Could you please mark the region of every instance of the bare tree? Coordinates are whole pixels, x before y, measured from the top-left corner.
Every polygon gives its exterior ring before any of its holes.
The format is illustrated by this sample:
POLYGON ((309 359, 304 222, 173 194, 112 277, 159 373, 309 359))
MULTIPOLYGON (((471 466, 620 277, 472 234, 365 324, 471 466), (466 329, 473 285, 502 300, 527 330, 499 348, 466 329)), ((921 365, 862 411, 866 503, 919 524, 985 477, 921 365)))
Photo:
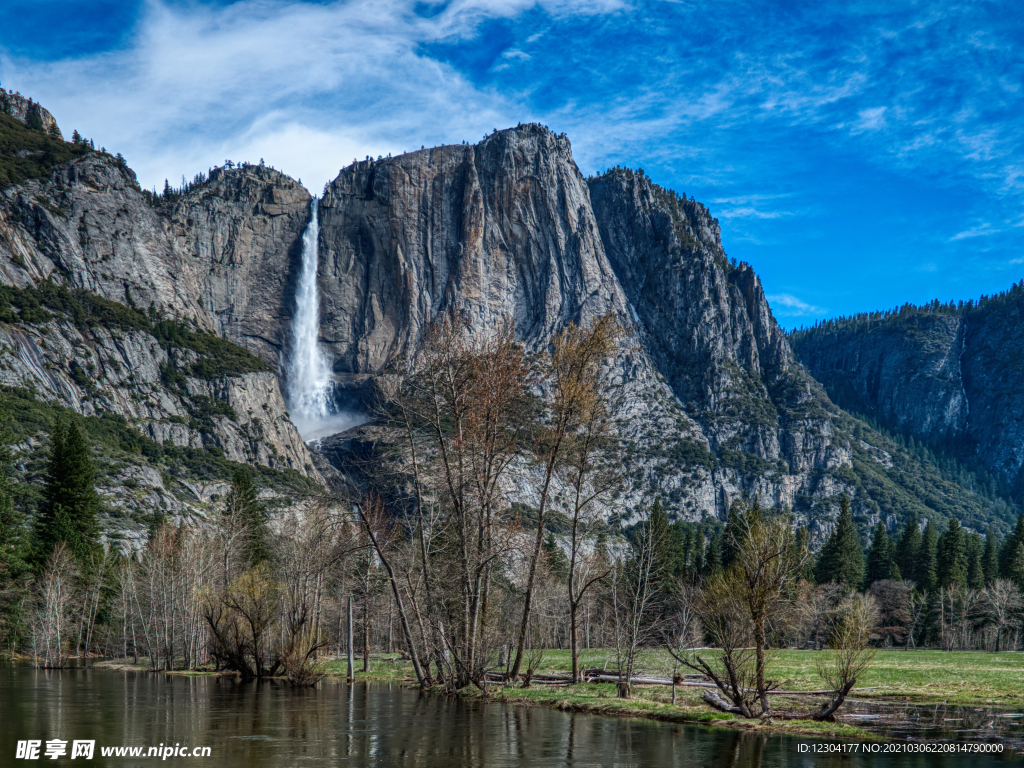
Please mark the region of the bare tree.
POLYGON ((638 649, 646 642, 659 636, 662 631, 656 605, 658 595, 657 582, 662 575, 657 553, 662 543, 659 538, 661 534, 645 520, 638 528, 638 534, 630 550, 630 558, 616 563, 612 570, 612 596, 615 622, 616 654, 619 677, 617 684, 617 696, 630 699, 638 649))
POLYGON ((280 585, 272 579, 269 566, 264 563, 250 569, 237 578, 222 596, 210 600, 205 608, 204 615, 212 636, 212 654, 224 667, 240 674, 245 680, 274 676, 282 666, 282 656, 273 644, 281 597, 280 585))
POLYGON ((414 368, 383 394, 390 399, 382 405, 400 415, 394 421, 409 433, 409 461, 414 468, 419 518, 428 504, 436 504, 442 513, 441 531, 431 531, 435 545, 429 550, 421 537, 424 590, 429 590, 428 609, 417 613, 433 623, 432 630, 420 634, 439 640, 438 661, 452 660, 452 671, 445 683, 457 689, 472 683, 480 686, 490 660, 488 646, 492 583, 498 559, 510 551, 512 538, 510 510, 503 485, 513 462, 523 454, 533 416, 528 393, 532 379, 525 353, 515 341, 511 324, 484 340, 471 340, 462 321, 446 314, 431 329, 414 368), (434 562, 444 564, 447 578, 439 580, 432 574, 434 562))
POLYGON ((873 660, 875 650, 868 646, 876 626, 878 613, 874 598, 869 595, 856 594, 842 602, 831 621, 828 646, 829 650, 823 651, 817 662, 818 673, 833 692, 832 698, 813 715, 814 720, 833 721, 835 712, 841 707, 860 676, 873 660))
POLYGON ((330 507, 318 505, 301 513, 293 510, 281 521, 281 532, 274 544, 274 571, 281 590, 282 640, 281 660, 286 676, 296 685, 311 686, 323 676, 315 665, 318 652, 328 644, 323 619, 327 583, 330 575, 358 545, 354 535, 356 526, 342 516, 333 515, 330 507))
POLYGON ((700 588, 693 606, 706 634, 716 647, 715 651, 703 652, 696 648, 669 646, 670 652, 679 663, 704 675, 714 683, 725 700, 712 691, 706 691, 703 697, 706 703, 717 709, 750 718, 760 715, 758 704, 759 698, 756 682, 757 659, 754 647, 753 630, 736 569, 731 569, 727 572, 714 575, 700 588))
MULTIPOLYGON (((426 686, 429 673, 425 670, 420 652, 417 647, 403 595, 403 590, 396 569, 392 563, 394 546, 396 538, 396 527, 389 519, 385 511, 383 503, 376 494, 369 494, 358 507, 361 520, 374 549, 387 573, 412 663, 418 681, 421 686, 426 686)), ((439 631, 443 636, 443 628, 439 631)))
POLYGON ((882 643, 887 646, 906 643, 913 617, 913 608, 912 599, 913 585, 910 581, 880 580, 871 585, 870 592, 878 608, 878 625, 876 631, 882 643))
MULTIPOLYGON (((530 556, 516 654, 510 673, 513 678, 518 675, 525 649, 537 569, 543 546, 546 519, 554 480, 563 463, 568 463, 570 481, 573 491, 573 539, 570 558, 575 560, 580 544, 580 522, 591 502, 610 487, 608 470, 612 462, 602 461, 600 452, 610 447, 610 424, 612 412, 608 400, 611 385, 605 366, 615 350, 623 331, 611 313, 595 321, 589 329, 570 323, 552 339, 550 354, 544 366, 544 383, 551 394, 546 409, 546 418, 534 425, 537 459, 542 468, 534 546, 530 556), (603 467, 605 477, 597 476, 603 467)), ((577 580, 572 564, 569 569, 572 631, 575 639, 578 609, 581 598, 594 581, 587 578, 577 580)), ((578 640, 573 640, 574 678, 578 676, 578 640)))
POLYGON ((49 558, 37 585, 32 625, 33 656, 37 667, 52 668, 62 668, 66 662, 66 648, 72 623, 71 614, 78 597, 75 585, 78 578, 78 570, 73 557, 64 543, 60 541, 49 558))
POLYGON ((705 589, 698 607, 703 624, 722 650, 718 665, 712 665, 697 654, 679 657, 680 662, 709 676, 731 704, 724 704, 716 697, 708 696, 704 699, 713 706, 749 717, 771 715, 768 693, 776 684, 767 678, 769 630, 774 617, 783 613, 791 601, 794 588, 809 554, 797 543, 788 516, 780 514, 768 515, 756 502, 738 517, 731 544, 735 552, 735 561, 724 575, 711 581, 705 589), (744 632, 749 632, 749 641, 753 646, 752 686, 748 652, 742 643, 744 632))
POLYGON ((1000 651, 1004 635, 1008 627, 1018 620, 1020 612, 1024 604, 1024 599, 1019 588, 1012 581, 1004 579, 996 579, 991 586, 985 589, 983 597, 988 616, 996 630, 995 651, 1000 651))

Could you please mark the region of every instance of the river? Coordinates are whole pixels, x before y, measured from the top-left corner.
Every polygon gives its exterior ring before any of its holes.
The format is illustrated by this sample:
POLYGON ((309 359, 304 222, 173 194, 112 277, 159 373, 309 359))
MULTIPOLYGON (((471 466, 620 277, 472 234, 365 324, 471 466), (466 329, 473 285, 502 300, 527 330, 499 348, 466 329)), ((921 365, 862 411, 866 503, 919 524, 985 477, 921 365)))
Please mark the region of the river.
POLYGON ((9 665, 0 670, 0 766, 78 765, 81 759, 46 759, 41 750, 39 761, 16 760, 17 741, 32 740, 67 740, 69 756, 73 740, 96 740, 92 766, 210 765, 220 768, 249 768, 332 765, 351 766, 396 766, 404 768, 609 767, 714 766, 724 768, 778 768, 796 766, 910 766, 987 768, 1016 761, 1008 755, 845 754, 829 756, 812 752, 828 742, 782 735, 766 736, 704 727, 566 713, 544 708, 528 708, 424 694, 393 684, 355 684, 326 680, 313 689, 297 690, 282 682, 240 683, 231 678, 153 674, 96 668, 51 671, 9 665), (210 757, 102 757, 102 747, 175 747, 179 748, 210 747, 210 757))

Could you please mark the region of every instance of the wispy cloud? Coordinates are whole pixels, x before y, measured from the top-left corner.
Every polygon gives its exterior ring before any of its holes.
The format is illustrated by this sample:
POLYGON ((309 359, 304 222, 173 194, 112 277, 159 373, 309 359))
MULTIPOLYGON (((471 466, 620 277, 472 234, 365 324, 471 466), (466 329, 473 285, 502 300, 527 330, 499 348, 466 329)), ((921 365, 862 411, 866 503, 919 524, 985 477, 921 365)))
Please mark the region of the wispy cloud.
POLYGON ((953 235, 949 239, 950 242, 991 235, 999 233, 1001 230, 992 226, 990 223, 986 222, 953 235))
POLYGON ((766 297, 776 313, 782 315, 790 317, 802 317, 819 315, 823 315, 827 313, 826 309, 812 305, 790 294, 784 293, 773 294, 766 297))

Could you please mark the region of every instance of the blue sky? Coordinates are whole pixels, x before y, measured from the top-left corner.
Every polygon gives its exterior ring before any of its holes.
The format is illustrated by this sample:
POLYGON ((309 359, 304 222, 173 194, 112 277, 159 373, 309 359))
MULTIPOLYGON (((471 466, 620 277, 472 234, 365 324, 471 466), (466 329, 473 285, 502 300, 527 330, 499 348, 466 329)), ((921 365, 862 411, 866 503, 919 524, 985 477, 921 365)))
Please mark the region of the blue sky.
POLYGON ((492 129, 536 120, 570 136, 579 168, 589 175, 616 164, 644 168, 657 182, 702 200, 721 221, 725 251, 759 271, 779 322, 790 328, 825 317, 930 300, 966 299, 1003 290, 1024 275, 1024 2, 742 2, 632 2, 628 0, 291 2, 271 0, 229 2, 6 0, 0 6, 0 82, 47 105, 68 135, 74 128, 127 158, 146 187, 192 175, 226 159, 269 162, 317 190, 353 158, 479 138, 492 129))

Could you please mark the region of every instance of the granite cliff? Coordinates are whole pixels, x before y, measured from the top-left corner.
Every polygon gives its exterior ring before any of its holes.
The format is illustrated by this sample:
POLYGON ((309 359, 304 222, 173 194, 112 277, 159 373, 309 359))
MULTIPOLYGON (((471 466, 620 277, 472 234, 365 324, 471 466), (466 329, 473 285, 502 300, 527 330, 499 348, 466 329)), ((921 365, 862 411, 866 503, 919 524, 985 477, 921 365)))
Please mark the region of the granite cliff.
MULTIPOLYGON (((790 508, 820 537, 829 529, 841 492, 850 494, 862 525, 883 519, 893 526, 911 512, 940 519, 954 515, 977 527, 1002 511, 835 405, 797 359, 774 319, 758 278, 749 265, 731 263, 722 248, 717 222, 703 205, 657 186, 642 174, 620 169, 588 181, 574 165, 569 139, 538 125, 520 125, 470 145, 455 145, 354 163, 341 171, 320 200, 321 343, 331 357, 340 400, 355 403, 368 396, 373 378, 398 359, 415 354, 427 328, 442 311, 457 310, 480 335, 509 321, 528 348, 539 349, 561 326, 613 312, 628 333, 613 367, 627 394, 617 430, 625 449, 631 487, 607 509, 630 516, 640 501, 659 494, 678 518, 724 517, 732 499, 757 494, 765 503, 790 508)), ((221 167, 161 196, 144 192, 123 160, 1 114, 0 129, 35 150, 0 161, 0 268, 8 310, 0 320, 0 378, 12 393, 95 419, 111 418, 144 441, 143 459, 123 458, 157 488, 173 463, 179 483, 196 485, 197 454, 322 479, 285 410, 280 381, 286 360, 302 234, 310 219, 310 195, 300 184, 263 164, 221 167)), ((371 425, 321 442, 321 453, 344 471, 382 435, 371 425)), ((46 436, 28 435, 26 451, 46 436)), ((209 491, 198 491, 198 504, 208 503, 209 491)))
MULTIPOLYGON (((0 280, 5 308, 0 326, 0 383, 53 409, 67 408, 89 419, 119 418, 117 425, 137 433, 147 449, 128 452, 121 464, 136 466, 157 496, 136 504, 131 493, 108 494, 137 512, 147 506, 186 516, 210 501, 211 488, 230 476, 231 462, 252 464, 320 482, 312 457, 288 417, 277 374, 286 336, 292 267, 309 214, 309 193, 289 177, 259 165, 217 169, 186 193, 156 196, 143 193, 123 159, 61 140, 57 129, 46 132, 15 116, 0 114, 5 141, 1 172, 22 182, 0 186, 0 280), (7 150, 19 141, 40 148, 23 155, 7 150), (43 159, 32 166, 21 162, 34 153, 43 159)), ((46 437, 42 432, 23 443, 26 452, 46 437)), ((108 474, 113 489, 120 488, 114 471, 108 474)), ((295 484, 282 475, 279 486, 295 484)))

